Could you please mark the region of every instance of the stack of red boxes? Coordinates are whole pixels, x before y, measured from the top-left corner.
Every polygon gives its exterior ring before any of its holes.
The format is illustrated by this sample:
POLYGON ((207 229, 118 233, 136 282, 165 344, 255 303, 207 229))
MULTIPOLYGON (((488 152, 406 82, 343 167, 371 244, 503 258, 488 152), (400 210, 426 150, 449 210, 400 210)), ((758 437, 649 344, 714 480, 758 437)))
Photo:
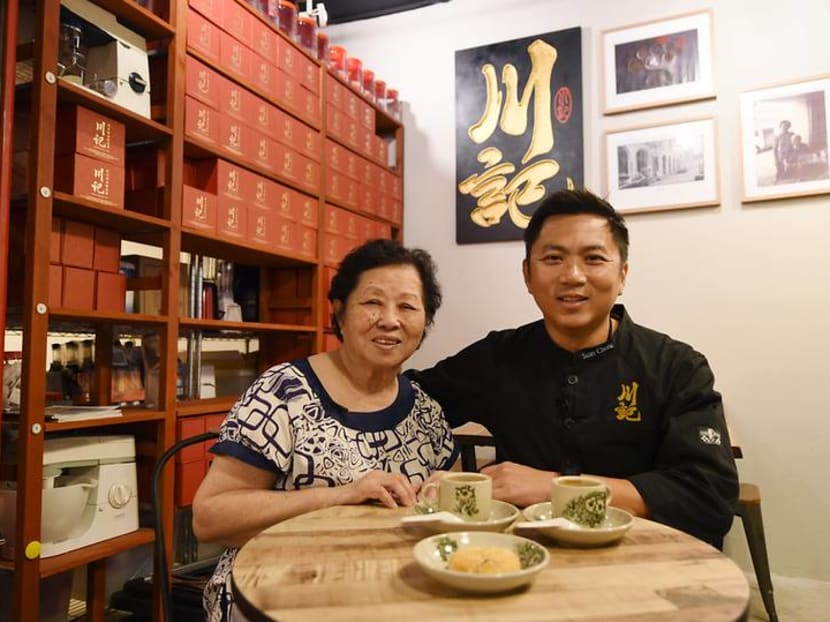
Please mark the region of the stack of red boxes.
POLYGON ((59 110, 60 123, 56 125, 54 183, 55 190, 98 203, 107 207, 124 209, 124 190, 125 126, 98 113, 79 106, 73 106, 59 110))
MULTIPOLYGON (((196 491, 204 476, 213 456, 209 450, 216 443, 213 439, 200 444, 192 445, 182 450, 176 454, 175 485, 175 503, 179 506, 186 506, 191 505, 196 491)), ((177 421, 177 438, 181 439, 188 438, 209 431, 217 431, 224 420, 225 413, 199 416, 180 417, 177 421)))
POLYGON ((319 154, 319 131, 292 118, 270 102, 274 101, 286 109, 313 124, 320 123, 319 66, 275 31, 273 27, 236 0, 189 0, 187 45, 190 52, 186 62, 186 91, 185 120, 187 136, 274 174, 280 175, 309 191, 315 191, 320 181, 319 154), (208 64, 223 66, 228 78, 209 68, 208 64))
POLYGON ((219 158, 215 159, 185 160, 182 225, 214 233, 228 240, 261 246, 265 249, 293 254, 313 259, 317 257, 317 199, 219 158))
POLYGON ((78 310, 95 310, 107 312, 123 312, 126 288, 126 277, 119 272, 121 238, 117 232, 76 221, 58 218, 52 220, 52 232, 50 243, 49 307, 78 310))

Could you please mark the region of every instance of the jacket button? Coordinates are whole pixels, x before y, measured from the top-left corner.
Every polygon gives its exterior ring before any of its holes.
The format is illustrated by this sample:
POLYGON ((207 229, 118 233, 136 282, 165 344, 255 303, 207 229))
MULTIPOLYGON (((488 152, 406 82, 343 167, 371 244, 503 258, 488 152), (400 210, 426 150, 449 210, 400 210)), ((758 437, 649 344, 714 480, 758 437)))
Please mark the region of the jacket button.
POLYGON ((570 430, 571 429, 575 426, 576 422, 573 418, 569 417, 568 417, 563 420, 563 425, 566 430, 570 430))
POLYGON ((567 377, 567 380, 568 384, 573 385, 577 383, 578 383, 578 376, 572 374, 567 377))

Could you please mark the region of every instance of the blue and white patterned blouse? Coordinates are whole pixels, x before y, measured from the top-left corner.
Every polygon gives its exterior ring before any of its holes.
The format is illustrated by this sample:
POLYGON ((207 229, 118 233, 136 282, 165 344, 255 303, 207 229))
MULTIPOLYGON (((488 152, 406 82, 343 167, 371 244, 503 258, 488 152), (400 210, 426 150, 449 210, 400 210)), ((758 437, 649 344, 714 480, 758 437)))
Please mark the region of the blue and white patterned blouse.
MULTIPOLYGON (((450 428, 439 405, 415 383, 400 375, 398 396, 390 406, 379 411, 358 413, 350 412, 332 400, 306 359, 304 360, 274 366, 262 374, 246 391, 232 409, 221 428, 219 440, 212 450, 216 454, 231 456, 253 466, 276 474, 274 490, 294 490, 318 486, 335 486, 351 483, 360 475, 373 470, 404 474, 414 483, 423 482, 435 470, 448 469, 458 456, 450 428)), ((204 604, 210 622, 219 622, 230 605, 230 571, 237 549, 229 548, 223 554, 215 572, 205 589, 204 604)))

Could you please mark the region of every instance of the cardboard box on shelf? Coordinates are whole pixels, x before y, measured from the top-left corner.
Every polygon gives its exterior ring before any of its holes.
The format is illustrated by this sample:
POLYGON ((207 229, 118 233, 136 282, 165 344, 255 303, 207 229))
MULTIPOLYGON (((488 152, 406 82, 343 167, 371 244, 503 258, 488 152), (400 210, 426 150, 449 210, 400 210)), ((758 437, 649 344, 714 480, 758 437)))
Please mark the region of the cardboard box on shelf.
POLYGON ((64 219, 62 228, 61 243, 60 263, 64 265, 88 269, 93 268, 94 254, 94 225, 72 220, 64 219))
POLYGON ((223 93, 229 80, 188 54, 185 61, 185 91, 186 95, 204 103, 214 109, 218 109, 223 93))
POLYGON ((247 232, 247 209, 245 204, 240 201, 221 196, 217 196, 217 234, 228 238, 238 242, 245 240, 247 232))
POLYGON ((113 273, 118 273, 120 265, 121 237, 119 233, 110 229, 99 227, 95 227, 94 240, 94 252, 93 267, 95 270, 113 273))
POLYGON ((277 42, 278 36, 270 26, 257 19, 253 19, 253 33, 252 31, 253 42, 252 49, 264 59, 276 66, 279 62, 278 49, 278 44, 277 42))
POLYGON ((61 279, 63 283, 61 297, 61 307, 66 309, 81 310, 92 310, 94 305, 95 283, 95 272, 90 269, 86 269, 63 266, 61 279))
POLYGON ((221 113, 219 115, 219 132, 218 141, 219 147, 231 155, 240 158, 250 160, 252 153, 252 143, 251 130, 242 121, 221 113))
POLYGON ((235 82, 226 79, 220 92, 218 110, 231 117, 242 121, 247 124, 251 123, 254 109, 255 96, 246 89, 235 82))
POLYGON ((279 216, 271 210, 254 205, 247 206, 247 240, 253 244, 260 246, 268 247, 272 246, 278 224, 278 220, 279 216))
POLYGON ((305 225, 314 229, 318 228, 317 218, 318 210, 318 199, 298 192, 295 195, 298 207, 296 211, 296 220, 305 225))
POLYGON ((95 309, 100 311, 109 312, 125 312, 126 281, 126 276, 119 273, 114 274, 109 272, 97 271, 95 274, 95 309))
POLYGON ((253 53, 241 42, 226 32, 220 32, 220 63, 223 68, 237 78, 245 82, 250 82, 251 76, 251 56, 253 53))
POLYGON ((61 106, 57 112, 60 122, 55 125, 55 156, 62 156, 76 153, 112 164, 123 166, 125 153, 125 125, 97 112, 79 106, 61 106))
POLYGON ((278 86, 279 76, 279 70, 269 61, 262 58, 257 55, 252 55, 251 60, 251 83, 253 87, 259 90, 266 95, 271 96, 276 90, 278 86))
POLYGON ((217 63, 221 62, 220 39, 221 29, 202 15, 189 8, 187 19, 187 47, 201 54, 212 61, 217 63))
POLYGON ((188 5, 193 9, 197 11, 218 26, 224 25, 224 7, 226 0, 188 0, 188 5))
POLYGON ((219 123, 220 113, 215 110, 205 103, 190 97, 185 97, 185 133, 187 137, 199 140, 213 146, 219 145, 219 123))
POLYGON ((54 177, 54 184, 55 190, 70 194, 76 197, 96 202, 109 207, 123 209, 124 205, 124 170, 123 165, 116 165, 76 153, 76 154, 57 158, 55 162, 54 177))
POLYGON ((182 226, 191 227, 210 233, 216 233, 216 219, 217 215, 216 198, 214 194, 185 185, 182 186, 182 226))

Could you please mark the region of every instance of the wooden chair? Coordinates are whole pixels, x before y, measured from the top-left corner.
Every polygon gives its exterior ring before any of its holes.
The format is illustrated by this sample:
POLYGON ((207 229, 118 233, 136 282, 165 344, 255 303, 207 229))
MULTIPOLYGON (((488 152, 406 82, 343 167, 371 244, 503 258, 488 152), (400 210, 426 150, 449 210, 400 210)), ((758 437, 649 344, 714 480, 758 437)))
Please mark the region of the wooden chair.
MULTIPOLYGON (((741 519, 748 545, 756 578, 765 608, 770 622, 779 622, 774 601, 773 589, 762 520, 760 490, 755 484, 741 482, 736 513, 741 519)), ((454 430, 455 437, 460 445, 461 462, 463 471, 477 471, 479 467, 476 457, 476 447, 495 446, 492 436, 485 427, 475 424, 466 424, 454 430)), ((743 457, 741 447, 732 446, 733 456, 738 459, 743 457)))

